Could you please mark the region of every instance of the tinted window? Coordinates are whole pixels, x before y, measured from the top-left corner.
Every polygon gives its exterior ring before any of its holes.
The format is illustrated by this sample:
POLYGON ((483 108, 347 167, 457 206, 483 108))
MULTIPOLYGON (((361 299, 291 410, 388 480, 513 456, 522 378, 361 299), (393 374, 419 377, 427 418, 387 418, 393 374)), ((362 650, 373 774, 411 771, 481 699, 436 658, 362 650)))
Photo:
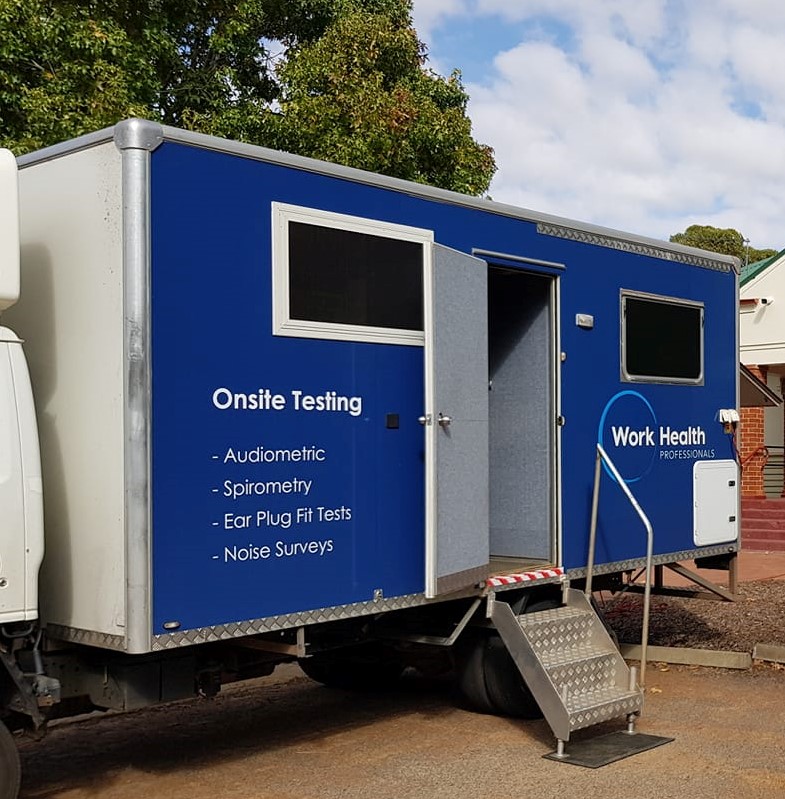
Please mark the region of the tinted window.
POLYGON ((699 306, 663 301, 658 301, 628 296, 624 298, 624 373, 631 378, 647 378, 696 382, 702 379, 703 308, 699 306))
POLYGON ((291 319, 362 326, 415 330, 423 330, 423 244, 340 229, 289 221, 289 313, 291 319))

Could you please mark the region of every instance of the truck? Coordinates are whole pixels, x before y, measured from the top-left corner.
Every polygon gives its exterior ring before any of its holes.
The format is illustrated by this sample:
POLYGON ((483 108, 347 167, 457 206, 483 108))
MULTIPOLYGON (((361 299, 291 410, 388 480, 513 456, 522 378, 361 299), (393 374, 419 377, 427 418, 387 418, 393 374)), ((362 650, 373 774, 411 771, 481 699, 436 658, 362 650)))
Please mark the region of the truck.
POLYGON ((408 668, 452 668, 467 699, 480 711, 525 716, 544 714, 556 738, 556 756, 567 758, 570 733, 612 718, 624 718, 631 734, 643 703, 643 677, 625 664, 592 599, 594 590, 628 588, 636 573, 695 559, 731 567, 739 549, 738 470, 734 441, 738 404, 738 262, 730 257, 132 118, 109 128, 15 159, 6 150, 0 160, 0 406, 0 506, 0 798, 15 797, 21 780, 14 736, 43 731, 50 720, 97 709, 119 711, 218 692, 224 683, 270 674, 278 664, 297 661, 314 680, 345 688, 389 685, 408 668))

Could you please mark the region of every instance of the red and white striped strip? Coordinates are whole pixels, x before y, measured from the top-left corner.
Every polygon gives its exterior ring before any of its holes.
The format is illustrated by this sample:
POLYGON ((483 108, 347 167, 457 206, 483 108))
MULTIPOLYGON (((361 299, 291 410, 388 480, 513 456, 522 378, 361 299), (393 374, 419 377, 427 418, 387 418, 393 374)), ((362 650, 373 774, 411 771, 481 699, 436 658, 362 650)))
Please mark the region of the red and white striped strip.
POLYGON ((564 568, 558 567, 556 568, 539 570, 528 572, 489 577, 486 582, 487 586, 492 587, 497 587, 514 584, 542 580, 562 576, 564 573, 564 568))

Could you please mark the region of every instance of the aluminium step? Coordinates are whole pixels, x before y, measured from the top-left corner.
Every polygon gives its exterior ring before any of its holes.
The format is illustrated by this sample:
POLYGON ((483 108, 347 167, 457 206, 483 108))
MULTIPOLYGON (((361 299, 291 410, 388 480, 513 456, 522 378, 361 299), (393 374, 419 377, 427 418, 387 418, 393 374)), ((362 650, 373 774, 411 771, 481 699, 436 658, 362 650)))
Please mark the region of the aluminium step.
POLYGON ((592 637, 597 617, 593 610, 565 606, 534 614, 518 616, 518 621, 524 633, 528 635, 542 665, 563 702, 569 717, 570 730, 573 731, 620 716, 639 712, 642 706, 641 693, 619 685, 619 678, 629 674, 617 649, 608 641, 595 642, 592 637))
POLYGON ((614 718, 640 714, 643 704, 643 692, 639 687, 630 685, 630 670, 589 602, 581 592, 570 589, 566 591, 566 604, 557 608, 516 616, 507 604, 494 602, 490 616, 557 738, 565 742, 573 732, 614 718))
POLYGON ((566 648, 586 642, 591 638, 595 615, 583 609, 567 606, 517 616, 518 623, 536 652, 546 652, 554 648, 566 648))
POLYGON ((567 697, 566 706, 569 716, 570 731, 572 732, 610 720, 631 714, 637 714, 641 712, 643 705, 642 693, 639 689, 623 690, 615 687, 586 692, 567 697))
POLYGON ((618 653, 613 653, 587 646, 577 648, 569 653, 559 652, 550 653, 547 657, 540 658, 544 667, 557 690, 562 691, 566 685, 571 693, 592 690, 616 685, 619 671, 618 653))

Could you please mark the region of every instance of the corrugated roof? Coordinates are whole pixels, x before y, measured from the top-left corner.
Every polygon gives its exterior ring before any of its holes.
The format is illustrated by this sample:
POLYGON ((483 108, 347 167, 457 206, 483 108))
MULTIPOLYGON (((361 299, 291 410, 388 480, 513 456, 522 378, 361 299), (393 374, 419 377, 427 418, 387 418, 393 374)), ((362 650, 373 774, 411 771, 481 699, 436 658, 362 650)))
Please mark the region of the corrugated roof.
POLYGON ((785 249, 769 257, 746 265, 742 267, 740 275, 740 286, 743 286, 775 262, 779 260, 785 253, 785 249))

